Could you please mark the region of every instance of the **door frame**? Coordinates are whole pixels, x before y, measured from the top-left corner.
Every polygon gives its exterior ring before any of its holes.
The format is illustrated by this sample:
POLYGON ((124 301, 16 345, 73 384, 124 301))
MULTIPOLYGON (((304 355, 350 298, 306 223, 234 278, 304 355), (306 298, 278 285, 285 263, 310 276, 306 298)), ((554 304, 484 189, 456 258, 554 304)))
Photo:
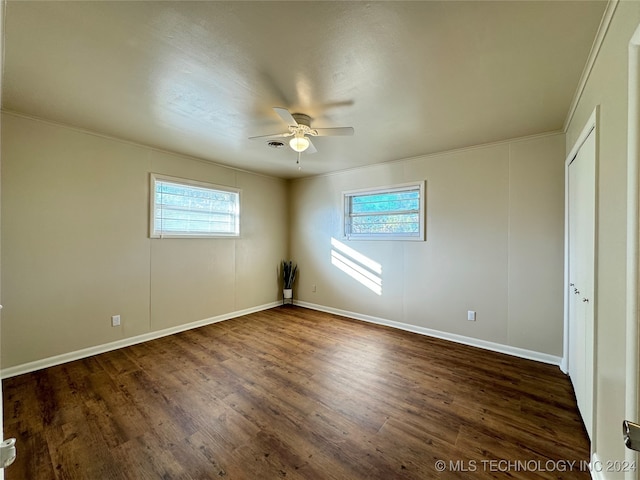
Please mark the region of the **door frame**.
MULTIPOLYGON (((627 238, 626 261, 627 266, 626 287, 626 321, 625 418, 635 422, 639 421, 638 390, 640 383, 638 376, 640 364, 639 355, 639 347, 640 343, 638 322, 639 318, 638 310, 640 303, 639 280, 640 266, 639 262, 640 236, 638 229, 640 225, 640 183, 639 179, 640 151, 640 24, 629 41, 628 104, 627 169, 627 238)), ((637 453, 626 448, 625 460, 632 462, 637 460, 637 453)), ((630 479, 638 478, 635 472, 628 472, 624 477, 630 479)))
POLYGON ((592 300, 593 304, 593 342, 591 346, 593 352, 590 376, 591 394, 591 406, 590 417, 591 430, 590 434, 591 440, 591 454, 596 451, 596 433, 597 390, 596 377, 597 354, 596 343, 598 322, 597 317, 598 285, 597 273, 598 225, 598 216, 597 212, 598 198, 599 152, 599 128, 600 106, 597 104, 582 130, 565 161, 565 219, 564 272, 564 320, 563 355, 560 366, 563 373, 568 374, 569 368, 569 304, 571 300, 569 290, 569 167, 577 155, 581 147, 592 132, 595 136, 595 172, 594 215, 594 244, 593 279, 594 279, 592 300))
MULTIPOLYGON (((7 0, 0 0, 0 96, 2 92, 4 71, 5 29, 5 24, 7 0)), ((0 377, 0 442, 4 440, 3 406, 2 399, 2 387, 1 374, 0 377)), ((4 480, 5 476, 4 472, 4 468, 0 468, 0 480, 4 480)), ((1 141, 1 127, 0 129, 0 143, 1 141)), ((0 299, 2 290, 0 285, 0 299)), ((1 152, 0 154, 0 164, 1 162, 1 152)), ((0 305, 0 310, 2 309, 2 305, 0 305)), ((0 365, 0 373, 1 371, 1 363, 0 365)), ((0 315, 0 321, 1 319, 1 313, 0 315)), ((1 124, 1 117, 0 122, 1 124)), ((1 333, 1 326, 0 331, 1 333)))

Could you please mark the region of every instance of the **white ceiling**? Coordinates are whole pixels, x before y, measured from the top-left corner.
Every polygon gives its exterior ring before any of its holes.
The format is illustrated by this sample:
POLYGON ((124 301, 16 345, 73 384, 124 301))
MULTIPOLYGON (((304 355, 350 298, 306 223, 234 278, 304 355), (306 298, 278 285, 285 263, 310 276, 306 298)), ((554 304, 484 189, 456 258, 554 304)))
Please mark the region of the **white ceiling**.
POLYGON ((288 178, 315 174, 562 129, 606 4, 600 1, 338 2, 117 2, 71 1, 22 2, 9 0, 6 9, 3 108, 231 166, 288 178), (269 148, 264 141, 249 141, 247 137, 284 131, 286 127, 272 109, 275 105, 311 115, 315 127, 354 126, 354 137, 314 138, 318 153, 303 156, 303 171, 297 171, 293 150, 269 148))

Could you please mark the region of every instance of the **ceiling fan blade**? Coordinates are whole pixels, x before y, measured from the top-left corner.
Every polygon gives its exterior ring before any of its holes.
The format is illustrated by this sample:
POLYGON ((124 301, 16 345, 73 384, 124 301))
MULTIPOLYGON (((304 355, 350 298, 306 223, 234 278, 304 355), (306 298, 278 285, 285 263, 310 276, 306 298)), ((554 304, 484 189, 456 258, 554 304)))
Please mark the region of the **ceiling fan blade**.
POLYGON ((317 150, 309 138, 307 136, 307 140, 309 140, 309 146, 305 151, 305 153, 310 154, 316 153, 317 151, 317 150))
POLYGON ((297 126, 298 124, 297 122, 291 114, 286 108, 278 107, 273 107, 273 109, 287 125, 292 125, 297 126))
POLYGON ((255 136, 249 137, 249 140, 263 139, 274 138, 278 138, 289 137, 293 135, 290 131, 285 133, 280 133, 267 135, 255 136))
POLYGON ((316 136, 350 136, 354 135, 354 127, 337 127, 335 128, 315 128, 316 136))

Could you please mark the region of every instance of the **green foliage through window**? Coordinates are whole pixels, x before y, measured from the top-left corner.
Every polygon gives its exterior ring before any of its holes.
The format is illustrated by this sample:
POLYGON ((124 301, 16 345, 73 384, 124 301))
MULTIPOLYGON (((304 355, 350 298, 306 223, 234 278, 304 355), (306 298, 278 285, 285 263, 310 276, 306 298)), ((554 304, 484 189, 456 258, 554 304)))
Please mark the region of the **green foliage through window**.
POLYGON ((415 184, 411 184, 370 191, 346 192, 344 196, 345 204, 345 236, 349 238, 390 238, 423 239, 423 211, 424 193, 423 182, 415 184))

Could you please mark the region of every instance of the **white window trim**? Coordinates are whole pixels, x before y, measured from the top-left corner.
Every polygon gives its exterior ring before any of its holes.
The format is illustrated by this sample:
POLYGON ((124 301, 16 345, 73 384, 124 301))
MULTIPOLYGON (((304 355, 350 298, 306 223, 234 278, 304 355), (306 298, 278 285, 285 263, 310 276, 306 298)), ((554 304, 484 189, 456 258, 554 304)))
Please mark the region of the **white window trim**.
POLYGON ((150 189, 149 196, 150 200, 149 207, 149 238, 240 238, 240 216, 242 199, 241 190, 233 187, 219 185, 206 182, 159 174, 150 173, 150 189), (238 211, 236 217, 236 225, 235 232, 231 233, 216 233, 208 234, 198 233, 190 234, 156 233, 155 214, 155 193, 157 181, 165 181, 190 186, 199 187, 226 192, 234 193, 238 195, 238 211))
POLYGON ((425 235, 426 213, 425 206, 426 202, 425 197, 425 181, 418 181, 392 185, 352 190, 342 192, 343 212, 343 216, 342 229, 343 239, 350 240, 378 240, 425 241, 425 235), (418 235, 396 234, 355 234, 349 233, 348 223, 350 216, 349 208, 350 204, 349 199, 353 196, 368 194, 390 193, 396 191, 401 191, 415 188, 419 188, 419 231, 418 235))

